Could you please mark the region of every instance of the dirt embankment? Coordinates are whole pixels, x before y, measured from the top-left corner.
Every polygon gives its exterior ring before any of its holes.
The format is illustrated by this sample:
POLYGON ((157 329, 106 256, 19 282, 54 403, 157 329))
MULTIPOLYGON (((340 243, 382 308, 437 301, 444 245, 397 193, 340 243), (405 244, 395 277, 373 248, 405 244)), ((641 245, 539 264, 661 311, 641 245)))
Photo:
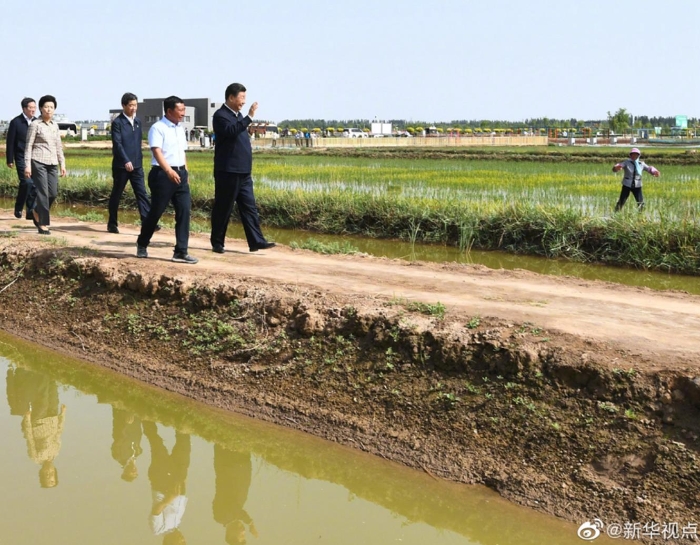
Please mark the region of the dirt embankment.
POLYGON ((52 226, 57 243, 50 244, 22 228, 0 242, 0 327, 7 331, 200 400, 350 445, 450 480, 486 484, 509 499, 576 522, 596 517, 622 521, 696 522, 700 501, 700 359, 697 327, 700 299, 686 294, 665 294, 569 279, 567 283, 520 271, 508 273, 469 266, 415 265, 365 257, 328 257, 282 248, 255 254, 243 253, 240 241, 229 242, 226 255, 205 254, 206 238, 192 237, 191 251, 203 259, 195 268, 169 263, 171 233, 159 233, 148 260, 133 259, 133 233, 110 235, 93 226, 70 221, 52 226))

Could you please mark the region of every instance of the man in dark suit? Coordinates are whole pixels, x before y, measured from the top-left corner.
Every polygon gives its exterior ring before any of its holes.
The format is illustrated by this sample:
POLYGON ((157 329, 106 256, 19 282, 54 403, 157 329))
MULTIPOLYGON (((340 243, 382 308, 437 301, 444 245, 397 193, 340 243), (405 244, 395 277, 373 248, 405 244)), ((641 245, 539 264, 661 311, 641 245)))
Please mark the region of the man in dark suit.
POLYGON ((18 191, 14 209, 14 214, 17 219, 22 218, 22 210, 26 205, 26 219, 33 219, 31 212, 35 198, 35 191, 32 179, 25 176, 25 153, 27 130, 33 119, 36 111, 36 102, 31 98, 25 98, 21 101, 22 113, 13 119, 10 123, 7 134, 6 149, 6 162, 9 169, 16 166, 19 182, 18 191))
POLYGON ((225 104, 213 114, 213 126, 216 144, 214 158, 215 196, 211 219, 211 241, 213 253, 224 253, 225 235, 235 202, 236 203, 249 247, 251 252, 274 247, 275 243, 266 241, 261 231, 258 212, 253 191, 252 168, 252 147, 247 130, 258 107, 258 102, 253 103, 245 117, 240 111, 246 102, 246 89, 241 83, 233 83, 225 89, 225 104))
POLYGON ((131 182, 141 218, 142 224, 150 210, 150 200, 146 191, 143 164, 142 141, 142 128, 141 121, 135 116, 138 105, 138 98, 132 93, 125 93, 121 100, 123 111, 112 122, 111 129, 113 160, 112 164, 113 184, 109 202, 109 216, 107 228, 110 233, 119 233, 117 217, 119 204, 127 182, 131 182))
POLYGON ((254 538, 259 536, 253 520, 244 508, 248 496, 252 478, 252 466, 251 453, 231 450, 214 443, 215 494, 212 505, 214 520, 225 527, 225 540, 227 544, 232 544, 246 543, 246 524, 254 538))

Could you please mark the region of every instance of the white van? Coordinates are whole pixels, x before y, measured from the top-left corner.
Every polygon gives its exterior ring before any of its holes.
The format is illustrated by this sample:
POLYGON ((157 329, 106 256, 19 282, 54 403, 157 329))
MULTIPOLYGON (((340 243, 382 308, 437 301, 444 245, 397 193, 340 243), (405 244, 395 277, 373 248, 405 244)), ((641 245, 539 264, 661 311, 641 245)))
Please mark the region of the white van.
POLYGON ((343 132, 343 136, 345 137, 356 138, 365 138, 368 136, 365 132, 358 128, 346 128, 343 132))
POLYGON ((61 137, 69 136, 74 138, 78 133, 78 129, 76 124, 72 122, 68 121, 61 121, 57 123, 61 137))

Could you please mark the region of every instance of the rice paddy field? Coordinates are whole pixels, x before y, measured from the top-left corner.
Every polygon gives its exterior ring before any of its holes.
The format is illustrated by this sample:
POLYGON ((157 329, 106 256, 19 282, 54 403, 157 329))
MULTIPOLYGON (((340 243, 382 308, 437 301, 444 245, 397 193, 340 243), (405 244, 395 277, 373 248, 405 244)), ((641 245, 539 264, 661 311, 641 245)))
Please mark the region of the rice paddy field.
MULTIPOLYGON (((621 175, 612 173, 612 165, 626 157, 627 147, 569 152, 521 150, 459 154, 422 154, 412 149, 412 156, 377 152, 359 154, 257 153, 254 164, 255 190, 262 221, 269 225, 335 234, 351 234, 453 245, 463 250, 489 249, 690 274, 697 274, 700 264, 700 161, 686 151, 670 150, 645 151, 642 159, 661 170, 660 179, 644 174, 645 210, 639 212, 632 196, 621 213, 612 213, 621 188, 621 175)), ((66 154, 68 175, 59 182, 59 200, 105 206, 111 187, 111 153, 107 150, 68 150, 66 154)), ((214 196, 211 152, 190 152, 188 159, 194 213, 208 215, 214 196)), ((0 171, 0 194, 14 196, 17 182, 15 172, 3 167, 0 171)), ((127 190, 122 206, 134 206, 131 192, 127 190)))

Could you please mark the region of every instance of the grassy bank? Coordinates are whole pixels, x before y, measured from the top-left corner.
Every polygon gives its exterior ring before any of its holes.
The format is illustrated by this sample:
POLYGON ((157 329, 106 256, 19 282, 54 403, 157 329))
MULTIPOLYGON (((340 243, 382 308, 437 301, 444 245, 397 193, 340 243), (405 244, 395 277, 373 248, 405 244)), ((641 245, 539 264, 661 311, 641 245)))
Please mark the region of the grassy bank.
MULTIPOLYGON (((620 189, 620 176, 611 172, 611 165, 624 158, 626 149, 595 149, 573 148, 564 152, 556 148, 543 150, 481 150, 481 155, 471 151, 436 150, 443 158, 417 158, 400 156, 404 150, 354 150, 340 154, 283 152, 258 154, 255 163, 256 196, 263 221, 270 225, 336 234, 358 234, 373 237, 448 244, 463 249, 497 249, 511 252, 693 274, 700 266, 700 167, 695 154, 674 150, 652 150, 644 158, 662 171, 661 179, 645 179, 646 210, 639 214, 632 200, 620 214, 611 213, 620 189)), ((69 175, 60 182, 60 200, 105 206, 111 187, 111 155, 109 151, 69 150, 67 156, 69 175)), ((189 154, 193 208, 206 215, 213 202, 212 158, 210 151, 189 154)), ((16 192, 16 178, 12 170, 0 170, 0 193, 9 196, 16 192)), ((134 207, 130 191, 122 204, 134 207)))

